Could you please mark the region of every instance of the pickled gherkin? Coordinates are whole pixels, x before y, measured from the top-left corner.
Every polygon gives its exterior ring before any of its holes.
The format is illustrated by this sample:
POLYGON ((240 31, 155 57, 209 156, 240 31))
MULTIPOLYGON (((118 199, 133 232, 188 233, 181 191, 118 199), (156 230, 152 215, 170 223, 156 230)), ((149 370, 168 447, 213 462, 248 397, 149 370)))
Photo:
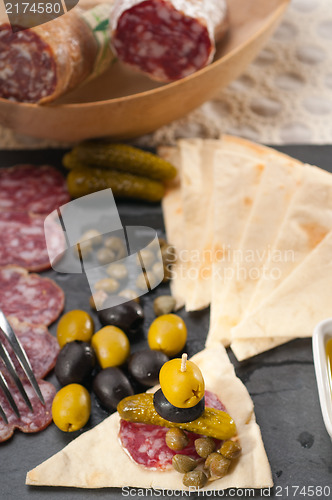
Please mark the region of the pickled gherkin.
POLYGON ((76 198, 84 196, 104 189, 111 188, 115 197, 134 198, 154 202, 162 200, 164 192, 164 188, 161 182, 127 173, 121 172, 114 170, 96 169, 92 169, 88 167, 79 167, 70 171, 67 177, 67 187, 71 197, 76 198))
POLYGON ((101 167, 109 169, 113 169, 138 175, 161 181, 169 180, 175 177, 177 173, 176 168, 170 163, 154 154, 142 150, 125 144, 113 144, 105 142, 99 142, 87 141, 79 145, 64 157, 64 165, 69 169, 84 165, 94 167, 101 167))
POLYGON ((232 418, 225 412, 211 408, 206 408, 201 416, 197 419, 191 422, 183 423, 176 423, 163 419, 156 411, 153 404, 153 394, 147 393, 143 393, 137 395, 126 397, 117 405, 117 411, 122 419, 132 422, 151 424, 171 428, 176 427, 181 429, 217 439, 224 440, 229 439, 234 436, 237 432, 235 424, 232 418))

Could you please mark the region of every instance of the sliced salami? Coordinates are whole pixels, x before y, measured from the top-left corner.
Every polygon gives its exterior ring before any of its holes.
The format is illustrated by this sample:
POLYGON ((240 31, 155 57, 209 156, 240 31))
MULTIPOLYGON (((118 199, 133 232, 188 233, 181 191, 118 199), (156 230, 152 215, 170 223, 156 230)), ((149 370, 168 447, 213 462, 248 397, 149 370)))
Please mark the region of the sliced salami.
MULTIPOLYGON (((47 269, 51 267, 49 256, 46 245, 44 229, 44 224, 45 216, 19 212, 0 211, 0 232, 1 236, 0 257, 0 266, 13 265, 20 266, 30 271, 39 271, 47 269)), ((52 237, 50 242, 52 254, 56 255, 61 254, 65 248, 65 240, 63 232, 60 226, 50 221, 49 224, 52 224, 52 237)))
MULTIPOLYGON (((16 317, 9 317, 8 319, 14 331, 21 343, 29 359, 31 366, 36 378, 42 378, 48 374, 55 365, 58 353, 59 353, 59 346, 56 338, 52 336, 46 327, 42 325, 32 325, 25 322, 20 322, 16 317)), ((4 335, 0 329, 0 340, 6 347, 16 368, 18 374, 23 377, 24 373, 16 357, 12 352, 12 348, 4 335)))
MULTIPOLYGON (((170 449, 166 444, 165 439, 168 428, 139 423, 135 423, 121 420, 120 425, 119 437, 123 447, 132 459, 137 463, 147 468, 166 469, 171 466, 173 456, 178 452, 170 449)), ((195 449, 194 442, 200 436, 194 433, 188 432, 187 434, 189 441, 187 446, 181 450, 181 454, 187 455, 198 460, 199 457, 195 449)), ((219 410, 226 411, 225 407, 215 394, 205 391, 205 405, 219 410)), ((216 447, 220 446, 221 442, 215 439, 216 447)))
POLYGON ((53 167, 48 165, 37 166, 33 165, 17 165, 12 167, 0 169, 0 211, 7 210, 17 212, 21 211, 47 215, 60 206, 68 202, 70 199, 65 180, 61 173, 53 167))
POLYGON ((154 79, 167 82, 177 80, 185 77, 204 67, 212 61, 215 53, 215 41, 221 38, 227 30, 227 8, 225 0, 116 0, 111 16, 111 28, 113 48, 119 59, 136 69, 145 72, 154 79))
POLYGON ((64 306, 64 294, 61 288, 52 280, 48 278, 43 278, 36 274, 29 274, 25 269, 15 266, 0 267, 0 307, 6 316, 14 316, 20 321, 34 324, 49 325, 58 318, 64 306))
POLYGON ((33 407, 33 413, 29 409, 18 391, 17 387, 11 387, 11 392, 14 398, 22 418, 18 418, 13 411, 7 399, 4 395, 0 388, 0 403, 8 419, 8 425, 0 418, 0 442, 8 440, 12 435, 16 428, 26 433, 32 433, 40 431, 47 427, 52 422, 52 414, 51 410, 52 404, 56 391, 54 386, 50 383, 40 379, 38 382, 45 401, 45 406, 41 404, 32 387, 28 382, 24 382, 24 387, 33 407))

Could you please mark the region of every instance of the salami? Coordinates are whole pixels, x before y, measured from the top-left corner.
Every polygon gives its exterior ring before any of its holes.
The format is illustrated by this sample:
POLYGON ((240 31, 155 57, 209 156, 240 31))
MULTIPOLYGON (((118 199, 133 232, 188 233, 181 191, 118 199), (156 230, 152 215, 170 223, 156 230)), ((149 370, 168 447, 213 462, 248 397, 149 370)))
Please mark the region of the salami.
POLYGON ((60 206, 68 202, 70 199, 65 180, 61 173, 56 169, 48 165, 37 166, 31 165, 17 165, 12 167, 0 169, 0 211, 4 210, 30 212, 47 215, 60 206))
POLYGON ((56 391, 54 386, 50 383, 43 380, 37 381, 45 400, 45 407, 39 400, 29 382, 24 382, 24 387, 33 407, 33 413, 29 409, 15 386, 10 388, 22 418, 18 418, 12 409, 7 399, 0 388, 0 403, 8 419, 8 425, 0 418, 0 442, 8 440, 12 435, 16 428, 26 433, 34 433, 42 430, 50 424, 52 420, 52 415, 51 408, 54 396, 56 391))
MULTIPOLYGON (((0 266, 13 265, 21 266, 30 271, 39 271, 47 269, 51 267, 49 256, 46 245, 44 229, 44 216, 20 212, 0 211, 0 232, 1 236, 0 257, 0 266)), ((59 255, 65 248, 65 239, 61 227, 54 222, 50 221, 49 222, 53 229, 49 231, 52 235, 49 244, 51 255, 59 255)))
MULTIPOLYGON (((134 461, 139 464, 148 468, 154 468, 162 470, 169 468, 171 466, 173 456, 178 452, 170 449, 166 444, 165 438, 168 428, 145 424, 132 422, 121 420, 119 436, 123 447, 134 461)), ((200 436, 194 433, 188 432, 187 434, 189 441, 187 446, 181 450, 181 454, 187 455, 198 460, 199 457, 195 449, 194 442, 200 436)), ((226 411, 225 407, 215 394, 205 391, 205 405, 219 410, 226 411)), ((220 447, 220 441, 215 440, 217 447, 220 447)))
POLYGON ((61 288, 52 280, 48 278, 43 278, 36 274, 29 274, 25 269, 15 266, 0 267, 0 307, 6 316, 15 316, 19 321, 47 326, 57 319, 61 312, 64 306, 64 294, 61 288))
POLYGON ((116 0, 111 15, 111 38, 114 51, 120 60, 134 68, 144 72, 156 80, 167 82, 177 80, 185 77, 204 67, 212 61, 215 51, 215 41, 220 39, 226 32, 228 24, 227 19, 227 9, 225 0, 116 0))
POLYGON ((109 46, 109 42, 107 22, 110 10, 110 4, 102 4, 85 13, 77 9, 49 22, 33 28, 23 30, 18 26, 14 26, 14 33, 10 24, 1 24, 0 29, 0 97, 22 102, 37 103, 48 103, 81 84, 91 76, 101 73, 110 63, 112 56, 109 46), (106 25, 103 29, 102 21, 106 25))
MULTIPOLYGON (((52 336, 46 327, 42 325, 32 325, 28 323, 20 322, 16 317, 9 317, 8 319, 16 335, 20 341, 29 359, 31 366, 36 378, 42 378, 48 374, 55 365, 58 353, 59 353, 59 346, 56 338, 52 336)), ((12 356, 12 348, 4 335, 0 330, 0 341, 4 344, 12 359, 17 371, 21 378, 25 375, 24 374, 19 362, 14 354, 12 356)))

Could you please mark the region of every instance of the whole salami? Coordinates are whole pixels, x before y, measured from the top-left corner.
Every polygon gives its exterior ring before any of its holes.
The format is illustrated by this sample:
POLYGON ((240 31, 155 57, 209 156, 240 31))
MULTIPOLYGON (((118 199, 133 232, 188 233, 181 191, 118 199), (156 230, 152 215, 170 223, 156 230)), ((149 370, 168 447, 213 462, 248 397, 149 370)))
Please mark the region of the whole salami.
POLYGON ((15 166, 0 169, 0 211, 4 210, 30 212, 37 214, 48 214, 60 206, 68 202, 70 199, 65 180, 62 174, 52 166, 46 165, 37 166, 33 165, 15 165, 15 166))
POLYGON ((29 323, 35 325, 43 325, 47 326, 57 319, 64 307, 64 294, 61 288, 52 280, 48 278, 43 278, 36 274, 29 274, 25 269, 15 266, 0 267, 0 307, 6 316, 14 316, 20 321, 29 323))
POLYGON ((112 54, 110 49, 107 22, 110 11, 110 4, 102 4, 87 12, 82 12, 76 9, 54 20, 33 28, 17 31, 20 27, 14 25, 14 32, 9 24, 0 24, 0 97, 22 102, 37 103, 48 103, 76 87, 88 79, 104 71, 112 60, 112 54))
MULTIPOLYGON (((166 444, 165 438, 168 428, 145 424, 126 421, 121 419, 119 437, 123 447, 135 462, 148 468, 166 469, 171 466, 173 456, 178 452, 170 449, 166 444)), ((202 436, 191 432, 187 432, 188 442, 187 446, 181 450, 181 454, 187 455, 198 460, 199 457, 195 449, 194 440, 202 436)), ((205 406, 214 408, 223 411, 227 411, 222 403, 215 394, 205 391, 205 406)), ((220 447, 220 441, 215 439, 216 448, 220 447)))
MULTIPOLYGON (((39 271, 47 269, 51 266, 45 240, 44 225, 45 216, 28 213, 4 211, 0 211, 0 232, 1 236, 0 257, 0 266, 13 265, 21 266, 30 271, 39 271)), ((49 244, 52 244, 52 254, 59 255, 65 248, 65 241, 63 233, 60 227, 56 223, 49 222, 52 226, 52 237, 49 244)))
POLYGON ((204 67, 212 61, 215 51, 215 41, 220 39, 226 32, 228 26, 227 15, 227 8, 225 0, 116 0, 111 15, 111 37, 113 49, 120 60, 134 68, 148 74, 153 79, 166 82, 177 80, 185 77, 204 67))

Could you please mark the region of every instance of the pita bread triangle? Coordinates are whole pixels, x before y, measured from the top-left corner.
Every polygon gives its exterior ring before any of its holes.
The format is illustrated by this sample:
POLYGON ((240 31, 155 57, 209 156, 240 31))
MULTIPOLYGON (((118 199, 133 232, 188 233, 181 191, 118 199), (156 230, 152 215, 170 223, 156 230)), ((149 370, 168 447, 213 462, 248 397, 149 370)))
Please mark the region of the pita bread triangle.
MULTIPOLYGON (((30 485, 58 486, 84 488, 122 487, 129 486, 140 488, 169 489, 179 490, 188 489, 182 485, 182 475, 172 469, 165 471, 149 470, 133 462, 122 448, 118 439, 119 415, 115 413, 94 428, 74 440, 62 450, 32 470, 27 473, 26 483, 30 485)), ((201 368, 206 384, 206 388, 216 393, 225 405, 236 424, 240 443, 242 447, 242 454, 229 472, 224 478, 208 483, 204 489, 220 490, 232 487, 237 488, 259 488, 272 486, 271 472, 262 441, 260 430, 255 420, 253 404, 245 387, 235 374, 234 369, 222 345, 212 349, 206 349, 195 355, 192 359, 201 368)))
POLYGON ((323 240, 267 298, 257 309, 232 330, 233 338, 253 337, 257 338, 266 336, 273 337, 310 337, 316 324, 332 314, 332 289, 331 285, 332 279, 332 230, 323 240))

